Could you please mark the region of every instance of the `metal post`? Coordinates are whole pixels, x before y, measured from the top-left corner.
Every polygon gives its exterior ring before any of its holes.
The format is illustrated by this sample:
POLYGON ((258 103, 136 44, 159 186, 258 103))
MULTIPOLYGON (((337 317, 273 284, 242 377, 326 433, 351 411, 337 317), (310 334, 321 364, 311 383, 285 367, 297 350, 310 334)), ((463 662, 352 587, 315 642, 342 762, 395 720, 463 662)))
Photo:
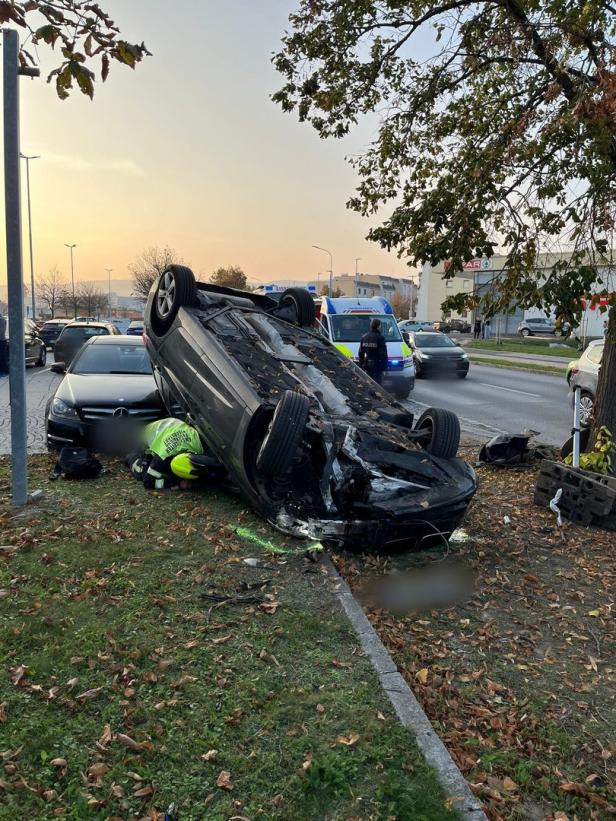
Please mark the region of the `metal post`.
POLYGON ((113 269, 111 268, 106 268, 108 275, 108 314, 110 319, 112 318, 111 305, 111 284, 110 275, 113 269))
POLYGON ((357 300, 359 297, 358 272, 358 261, 362 260, 360 259, 362 258, 355 258, 355 293, 357 300))
POLYGON ((32 319, 35 320, 36 316, 35 287, 33 257, 33 243, 32 230, 31 205, 29 164, 30 160, 39 159, 38 155, 27 156, 20 153, 21 158, 26 160, 27 188, 28 222, 29 226, 29 240, 30 262, 31 299, 32 305, 32 319))
POLYGON ((19 95, 18 62, 19 40, 16 30, 3 29, 4 134, 5 213, 7 262, 9 332, 9 374, 11 421, 11 456, 12 502, 19 507, 27 502, 27 437, 25 371, 25 346, 20 181, 19 108, 19 95))
POLYGON ((581 390, 581 386, 576 386, 574 393, 574 410, 573 439, 573 447, 572 464, 574 468, 579 468, 580 462, 580 410, 581 390))
POLYGON ((333 257, 331 252, 327 249, 323 248, 319 246, 313 245, 312 247, 328 254, 330 258, 329 281, 329 293, 330 299, 333 295, 333 257))
POLYGON ((66 244, 65 242, 65 246, 69 248, 70 251, 71 267, 72 297, 74 314, 75 319, 77 315, 77 308, 75 298, 74 270, 73 259, 73 249, 78 246, 75 244, 66 244))

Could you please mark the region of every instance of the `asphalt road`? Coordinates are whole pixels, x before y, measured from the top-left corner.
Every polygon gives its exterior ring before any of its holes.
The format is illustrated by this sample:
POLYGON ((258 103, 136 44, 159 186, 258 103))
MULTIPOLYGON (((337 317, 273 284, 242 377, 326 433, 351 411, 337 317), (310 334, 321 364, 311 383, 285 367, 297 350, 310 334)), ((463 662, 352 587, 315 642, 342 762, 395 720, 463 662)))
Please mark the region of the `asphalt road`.
POLYGON ((410 398, 412 404, 417 402, 420 411, 424 406, 438 406, 454 411, 461 418, 463 430, 478 435, 497 431, 514 433, 529 429, 542 433, 537 440, 547 444, 559 446, 569 437, 572 424, 572 414, 567 399, 568 388, 564 378, 542 374, 488 366, 472 363, 467 379, 418 379, 410 398))
MULTIPOLYGON (((411 396, 411 406, 417 414, 427 406, 445 407, 457 413, 461 419, 463 432, 480 439, 489 439, 496 431, 515 432, 528 428, 542 432, 539 441, 559 446, 568 438, 571 426, 571 414, 567 401, 567 388, 564 378, 481 365, 473 363, 466 380, 419 379, 411 396)), ((44 429, 44 409, 47 400, 59 383, 62 377, 49 371, 53 356, 49 351, 47 368, 26 368, 27 389, 28 449, 30 453, 45 452, 44 429)), ((8 377, 0 377, 0 454, 10 453, 10 422, 8 377)))

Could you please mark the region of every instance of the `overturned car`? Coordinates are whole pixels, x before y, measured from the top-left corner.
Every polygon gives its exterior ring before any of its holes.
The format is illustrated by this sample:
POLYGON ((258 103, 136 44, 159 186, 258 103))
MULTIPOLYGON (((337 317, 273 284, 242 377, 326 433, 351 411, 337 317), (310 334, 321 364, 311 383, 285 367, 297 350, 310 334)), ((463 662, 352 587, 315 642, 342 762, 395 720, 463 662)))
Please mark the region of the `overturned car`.
POLYGON ((458 418, 447 410, 429 408, 417 420, 314 329, 315 305, 308 291, 296 288, 287 289, 278 301, 262 295, 196 282, 192 272, 183 266, 170 266, 152 286, 145 310, 145 336, 159 390, 170 413, 184 413, 199 432, 206 449, 224 465, 230 482, 266 520, 286 534, 316 539, 326 544, 358 549, 410 547, 449 535, 462 518, 477 487, 473 469, 456 456, 460 433, 458 418))

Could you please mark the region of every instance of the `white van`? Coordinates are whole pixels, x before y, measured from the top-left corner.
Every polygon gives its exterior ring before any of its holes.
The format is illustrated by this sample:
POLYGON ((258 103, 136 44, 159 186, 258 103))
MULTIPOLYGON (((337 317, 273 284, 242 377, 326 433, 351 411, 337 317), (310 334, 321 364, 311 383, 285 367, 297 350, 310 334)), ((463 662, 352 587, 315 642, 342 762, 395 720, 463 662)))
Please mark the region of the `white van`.
POLYGON ((412 352, 403 339, 389 302, 384 297, 364 298, 335 298, 323 297, 319 320, 321 331, 337 348, 341 353, 357 362, 359 358, 359 348, 362 336, 370 330, 371 319, 378 318, 381 322, 381 331, 386 341, 388 356, 388 368, 383 377, 383 387, 387 388, 399 399, 407 398, 414 386, 415 374, 412 352))

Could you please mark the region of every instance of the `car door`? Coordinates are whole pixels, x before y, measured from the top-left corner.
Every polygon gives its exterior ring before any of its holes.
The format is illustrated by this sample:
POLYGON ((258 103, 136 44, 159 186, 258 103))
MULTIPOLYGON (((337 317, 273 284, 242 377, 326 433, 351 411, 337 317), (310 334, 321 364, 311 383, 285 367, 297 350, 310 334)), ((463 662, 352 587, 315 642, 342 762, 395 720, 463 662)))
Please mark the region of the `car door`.
POLYGON ((25 343, 25 354, 26 364, 33 364, 38 358, 40 353, 38 339, 36 332, 36 327, 32 320, 26 319, 24 323, 25 343))

